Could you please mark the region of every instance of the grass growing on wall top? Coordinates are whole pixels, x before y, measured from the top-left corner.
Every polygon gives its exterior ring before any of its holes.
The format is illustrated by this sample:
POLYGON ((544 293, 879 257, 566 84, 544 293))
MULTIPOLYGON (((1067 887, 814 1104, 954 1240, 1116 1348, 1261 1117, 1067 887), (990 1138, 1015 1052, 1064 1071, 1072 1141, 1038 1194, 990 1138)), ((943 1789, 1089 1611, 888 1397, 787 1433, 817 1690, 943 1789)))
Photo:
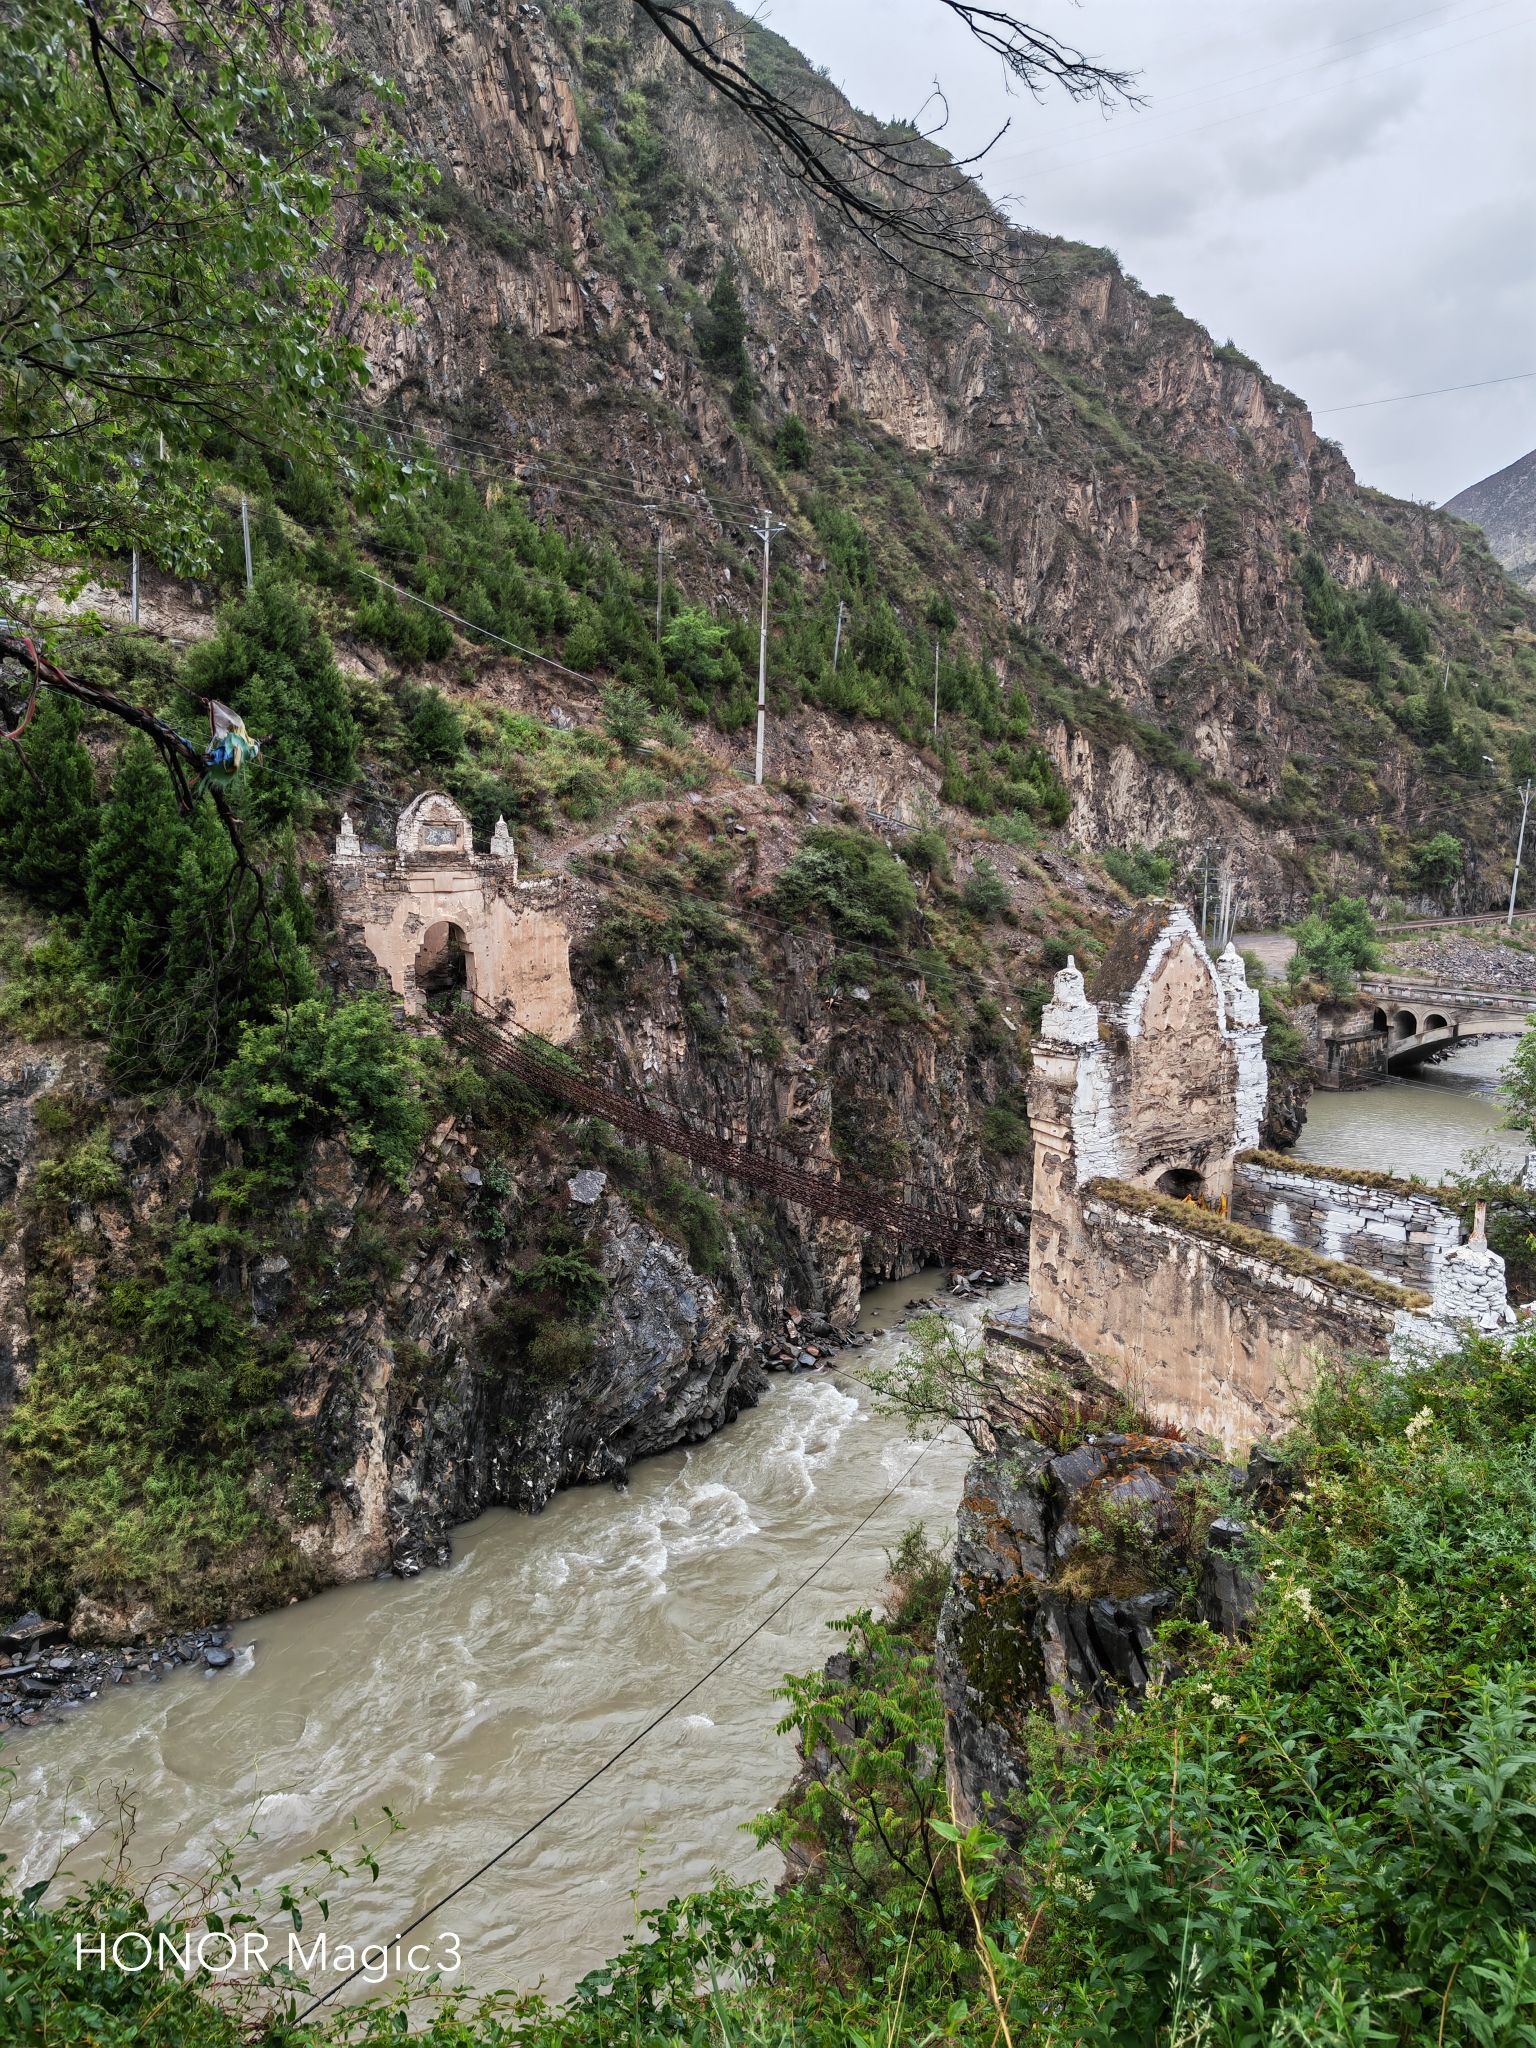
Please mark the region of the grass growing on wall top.
POLYGON ((1177 1198, 1103 1176, 1089 1182, 1084 1193, 1122 1211, 1147 1217, 1189 1236, 1217 1244, 1272 1265, 1329 1290, 1361 1296, 1388 1308, 1414 1310, 1430 1306, 1429 1295, 1402 1287, 1347 1262, 1329 1259, 1305 1248, 1177 1198))

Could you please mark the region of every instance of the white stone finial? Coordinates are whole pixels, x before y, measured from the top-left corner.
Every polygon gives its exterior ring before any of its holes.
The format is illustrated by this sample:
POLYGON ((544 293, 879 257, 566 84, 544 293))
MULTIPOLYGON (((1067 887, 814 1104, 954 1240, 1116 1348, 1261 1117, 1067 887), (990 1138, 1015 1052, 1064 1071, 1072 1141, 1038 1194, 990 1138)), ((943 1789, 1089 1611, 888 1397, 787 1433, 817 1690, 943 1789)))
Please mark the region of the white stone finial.
POLYGON ((1098 1042, 1099 1007, 1086 999, 1084 978, 1073 955, 1069 953, 1067 965, 1058 971, 1054 979, 1052 1000, 1043 1010, 1041 1029, 1043 1038, 1063 1044, 1085 1046, 1098 1042))
POLYGON ((504 864, 510 871, 510 883, 515 886, 518 880, 518 862, 513 838, 503 816, 498 816, 490 844, 490 858, 504 864))
POLYGON ((343 812, 335 845, 335 858, 339 860, 348 860, 359 859, 362 853, 362 848, 348 813, 343 812))
POLYGON ((1216 961, 1216 970, 1226 998, 1228 1027, 1253 1026, 1259 1023, 1260 1013, 1258 992, 1249 986, 1245 963, 1234 942, 1230 941, 1216 961))

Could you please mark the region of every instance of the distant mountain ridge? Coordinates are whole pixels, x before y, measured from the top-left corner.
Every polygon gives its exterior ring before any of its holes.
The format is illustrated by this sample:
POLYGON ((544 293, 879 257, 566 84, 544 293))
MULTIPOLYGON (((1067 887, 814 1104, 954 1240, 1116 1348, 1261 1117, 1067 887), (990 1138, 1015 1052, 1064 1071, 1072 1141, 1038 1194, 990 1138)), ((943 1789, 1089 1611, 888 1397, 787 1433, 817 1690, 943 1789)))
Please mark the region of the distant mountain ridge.
POLYGON ((1492 551, 1514 579, 1536 592, 1536 449, 1503 469, 1471 485, 1446 502, 1442 509, 1482 528, 1492 551))

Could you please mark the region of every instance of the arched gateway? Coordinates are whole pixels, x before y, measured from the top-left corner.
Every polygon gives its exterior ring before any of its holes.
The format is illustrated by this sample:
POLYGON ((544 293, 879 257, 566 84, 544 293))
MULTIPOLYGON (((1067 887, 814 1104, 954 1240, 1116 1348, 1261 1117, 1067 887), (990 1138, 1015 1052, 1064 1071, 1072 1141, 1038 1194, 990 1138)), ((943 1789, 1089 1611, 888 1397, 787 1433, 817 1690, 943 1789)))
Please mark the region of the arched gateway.
POLYGON ((329 868, 342 926, 371 953, 410 1012, 419 1013, 431 1002, 464 990, 482 1013, 508 1019, 559 1044, 571 1039, 579 1025, 570 972, 563 877, 520 880, 515 847, 504 820, 498 820, 487 854, 475 853, 470 819, 453 800, 438 791, 420 794, 399 816, 393 853, 363 846, 345 815, 329 868))

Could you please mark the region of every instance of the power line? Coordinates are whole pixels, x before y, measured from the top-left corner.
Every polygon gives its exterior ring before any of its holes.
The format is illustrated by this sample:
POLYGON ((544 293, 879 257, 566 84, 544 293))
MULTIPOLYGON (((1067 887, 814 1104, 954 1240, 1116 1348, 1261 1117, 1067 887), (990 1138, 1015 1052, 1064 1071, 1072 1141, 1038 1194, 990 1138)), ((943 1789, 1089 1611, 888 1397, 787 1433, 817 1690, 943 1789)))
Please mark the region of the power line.
POLYGON ((1535 370, 1475 382, 1382 397, 1332 407, 1313 410, 1313 417, 1323 417, 1340 413, 1496 386, 1536 377, 1535 370))
POLYGON ((359 415, 366 423, 380 425, 398 434, 444 440, 458 449, 480 453, 495 465, 508 470, 526 487, 547 483, 612 490, 643 507, 665 504, 696 512, 702 503, 712 508, 723 506, 743 516, 755 514, 759 507, 700 482, 692 491, 688 486, 649 491, 628 472, 591 465, 582 468, 559 456, 548 456, 536 450, 508 451, 504 446, 464 436, 435 422, 420 423, 389 419, 381 412, 363 408, 359 415), (540 472, 535 476, 526 475, 519 462, 540 472))
MULTIPOLYGON (((934 1438, 817 1565, 688 1687, 571 1790, 446 1893, 424 1909, 386 1945, 402 1941, 475 1884, 612 1769, 732 1661, 827 1568, 898 1493, 940 1438, 934 1438)), ((361 1964, 313 2000, 296 2017, 306 2019, 364 1972, 361 1964)))
POLYGON ((573 669, 536 650, 528 648, 493 630, 479 625, 357 564, 351 564, 354 572, 377 584, 397 597, 407 599, 438 615, 469 632, 478 634, 505 647, 526 659, 540 664, 571 678, 602 688, 600 679, 573 669))

